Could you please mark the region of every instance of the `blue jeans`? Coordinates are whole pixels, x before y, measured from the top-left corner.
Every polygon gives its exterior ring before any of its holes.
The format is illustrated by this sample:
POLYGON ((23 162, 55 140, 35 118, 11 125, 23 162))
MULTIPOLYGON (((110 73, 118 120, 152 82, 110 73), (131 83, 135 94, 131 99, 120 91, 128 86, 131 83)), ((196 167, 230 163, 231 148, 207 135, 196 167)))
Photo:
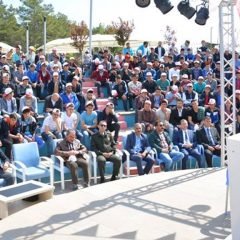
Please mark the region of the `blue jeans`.
POLYGON ((164 163, 165 165, 165 171, 168 171, 172 169, 173 162, 174 163, 181 161, 184 157, 184 154, 181 152, 177 151, 173 149, 168 153, 158 153, 159 164, 160 163, 164 163))
MULTIPOLYGON (((88 131, 84 130, 82 130, 83 137, 82 138, 82 142, 85 147, 89 150, 91 150, 91 136, 88 131)), ((96 128, 90 130, 94 132, 94 133, 98 131, 97 130, 96 128)))
POLYGON ((184 158, 182 160, 182 169, 186 169, 187 162, 189 158, 190 155, 195 158, 198 163, 199 168, 205 167, 204 166, 203 157, 200 152, 199 152, 197 148, 191 149, 182 148, 181 151, 184 155, 184 158))
MULTIPOLYGON (((47 156, 51 156, 54 152, 55 151, 53 141, 53 137, 50 135, 44 132, 40 135, 42 135, 42 137, 46 144, 47 150, 47 156)), ((61 139, 62 137, 62 133, 60 132, 54 131, 52 132, 57 139, 61 139)))
POLYGON ((130 156, 130 160, 135 162, 137 166, 139 176, 140 175, 148 174, 152 167, 155 161, 154 160, 151 156, 147 155, 147 156, 143 158, 137 154, 133 154, 130 156), (142 165, 142 161, 145 161, 146 163, 144 170, 143 169, 142 165))

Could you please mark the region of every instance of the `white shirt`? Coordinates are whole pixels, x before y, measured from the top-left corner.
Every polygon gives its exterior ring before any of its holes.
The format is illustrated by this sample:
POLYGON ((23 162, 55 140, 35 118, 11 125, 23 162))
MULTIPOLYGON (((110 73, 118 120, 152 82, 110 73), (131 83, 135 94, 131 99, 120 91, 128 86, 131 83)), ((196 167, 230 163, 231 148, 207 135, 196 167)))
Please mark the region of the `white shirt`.
POLYGON ((75 124, 77 121, 77 117, 76 113, 72 113, 71 116, 67 116, 66 112, 63 112, 61 118, 63 123, 65 123, 67 128, 69 129, 73 129, 75 128, 75 124))
POLYGON ((56 131, 57 129, 57 125, 55 121, 54 122, 51 114, 50 116, 48 116, 44 119, 43 124, 41 130, 42 133, 45 132, 45 127, 48 126, 50 131, 56 131))
POLYGON ((10 100, 5 101, 7 102, 7 111, 8 113, 12 113, 12 101, 10 100))

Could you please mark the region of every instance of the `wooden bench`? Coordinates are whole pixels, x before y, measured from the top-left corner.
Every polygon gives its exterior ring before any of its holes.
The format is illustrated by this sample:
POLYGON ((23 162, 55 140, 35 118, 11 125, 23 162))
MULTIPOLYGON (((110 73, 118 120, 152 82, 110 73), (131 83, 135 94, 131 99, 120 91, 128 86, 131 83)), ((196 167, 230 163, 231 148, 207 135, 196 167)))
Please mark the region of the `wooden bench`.
POLYGON ((0 218, 2 219, 8 216, 8 203, 14 202, 18 200, 22 200, 22 199, 38 195, 39 196, 39 200, 43 201, 52 198, 54 189, 54 187, 43 183, 32 180, 28 181, 6 187, 0 189, 0 218))

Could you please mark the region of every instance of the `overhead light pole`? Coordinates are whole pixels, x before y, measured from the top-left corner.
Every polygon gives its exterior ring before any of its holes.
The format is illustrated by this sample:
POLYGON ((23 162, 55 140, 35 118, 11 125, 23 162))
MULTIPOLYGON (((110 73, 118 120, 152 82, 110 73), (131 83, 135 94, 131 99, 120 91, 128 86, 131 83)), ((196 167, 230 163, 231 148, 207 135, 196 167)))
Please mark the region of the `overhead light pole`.
POLYGON ((46 16, 43 17, 44 23, 44 45, 43 43, 44 47, 44 56, 46 53, 46 41, 47 35, 46 37, 47 33, 46 19, 46 16))
POLYGON ((26 52, 28 55, 29 49, 29 23, 32 21, 28 20, 25 20, 24 23, 26 23, 26 52))
POLYGON ((89 27, 89 53, 92 54, 92 19, 93 5, 93 0, 90 0, 90 12, 89 27))

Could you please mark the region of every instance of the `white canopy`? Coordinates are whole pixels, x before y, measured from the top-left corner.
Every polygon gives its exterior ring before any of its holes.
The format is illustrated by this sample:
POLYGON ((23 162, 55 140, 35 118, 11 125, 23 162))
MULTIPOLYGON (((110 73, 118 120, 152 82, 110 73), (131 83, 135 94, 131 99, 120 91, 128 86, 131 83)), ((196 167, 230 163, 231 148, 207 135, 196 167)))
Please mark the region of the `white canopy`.
POLYGON ((7 53, 10 49, 14 49, 15 48, 5 43, 1 42, 0 43, 1 48, 2 46, 2 51, 3 53, 7 53))
MULTIPOLYGON (((58 39, 51 41, 46 44, 46 53, 50 53, 52 50, 52 48, 56 48, 58 52, 63 53, 78 53, 78 49, 77 49, 70 44, 74 41, 70 39, 72 38, 66 38, 62 39, 58 39)), ((114 47, 119 47, 119 46, 114 36, 115 35, 107 35, 95 34, 97 35, 92 35, 92 48, 99 47, 97 48, 114 47)), ((129 41, 131 45, 132 48, 137 48, 144 40, 131 37, 129 41)), ((87 38, 87 44, 86 42, 85 48, 89 48, 89 41, 87 38)), ((157 44, 157 40, 156 42, 149 42, 152 43, 157 44)), ((43 49, 43 46, 39 47, 43 49)))

